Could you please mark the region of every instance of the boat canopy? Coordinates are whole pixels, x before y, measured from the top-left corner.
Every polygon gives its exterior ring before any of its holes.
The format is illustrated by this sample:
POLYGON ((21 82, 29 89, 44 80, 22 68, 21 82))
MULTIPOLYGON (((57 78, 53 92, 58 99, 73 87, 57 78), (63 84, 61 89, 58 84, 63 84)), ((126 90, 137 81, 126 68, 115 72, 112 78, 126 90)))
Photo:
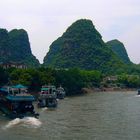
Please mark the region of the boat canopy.
POLYGON ((4 87, 2 87, 1 89, 0 87, 0 91, 4 92, 8 92, 8 88, 4 87))
POLYGON ((49 90, 49 88, 41 88, 41 91, 45 91, 49 90))
POLYGON ((34 101, 36 99, 31 95, 26 95, 20 96, 22 95, 18 96, 8 95, 6 98, 12 101, 34 101))
POLYGON ((13 86, 10 87, 17 89, 26 89, 27 87, 20 84, 13 86))

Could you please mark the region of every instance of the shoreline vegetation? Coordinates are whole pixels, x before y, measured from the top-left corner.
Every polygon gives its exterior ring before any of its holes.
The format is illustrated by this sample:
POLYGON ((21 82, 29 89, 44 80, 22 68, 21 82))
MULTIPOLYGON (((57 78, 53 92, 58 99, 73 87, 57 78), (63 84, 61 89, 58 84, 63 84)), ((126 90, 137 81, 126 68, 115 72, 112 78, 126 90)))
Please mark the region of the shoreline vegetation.
POLYGON ((82 70, 77 68, 67 69, 57 69, 41 67, 39 68, 29 68, 25 69, 13 68, 3 69, 5 68, 0 67, 0 85, 1 87, 5 85, 12 85, 21 84, 27 86, 30 92, 37 95, 37 94, 40 90, 42 85, 54 85, 57 87, 61 86, 65 89, 67 97, 68 96, 78 95, 80 94, 89 92, 108 91, 121 91, 138 90, 140 87, 140 78, 139 71, 135 71, 130 73, 126 72, 127 73, 121 72, 123 73, 117 73, 114 75, 108 75, 97 70, 82 70))

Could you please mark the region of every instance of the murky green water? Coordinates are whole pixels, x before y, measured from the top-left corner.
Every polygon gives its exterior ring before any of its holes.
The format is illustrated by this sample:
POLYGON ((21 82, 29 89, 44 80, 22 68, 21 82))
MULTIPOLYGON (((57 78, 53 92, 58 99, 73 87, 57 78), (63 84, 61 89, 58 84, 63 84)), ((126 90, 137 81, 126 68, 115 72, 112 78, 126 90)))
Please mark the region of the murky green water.
POLYGON ((98 93, 90 94, 83 96, 67 98, 59 101, 58 108, 54 110, 40 109, 36 109, 40 114, 39 120, 32 118, 25 118, 21 120, 19 119, 14 120, 10 121, 4 117, 0 116, 0 140, 140 140, 140 96, 136 96, 137 92, 112 92, 114 93, 108 92, 110 93, 98 93))

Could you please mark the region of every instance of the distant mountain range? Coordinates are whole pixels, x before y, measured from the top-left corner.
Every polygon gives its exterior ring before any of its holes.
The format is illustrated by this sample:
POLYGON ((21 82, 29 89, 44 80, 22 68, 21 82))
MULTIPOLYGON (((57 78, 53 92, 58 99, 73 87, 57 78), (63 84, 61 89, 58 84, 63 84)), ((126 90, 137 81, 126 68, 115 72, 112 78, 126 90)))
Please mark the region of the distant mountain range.
POLYGON ((17 62, 21 62, 25 64, 30 67, 35 67, 39 66, 39 62, 33 54, 32 54, 29 41, 28 35, 26 31, 22 29, 19 30, 15 29, 9 32, 5 29, 0 29, 0 63, 17 62))
MULTIPOLYGON (((44 58, 44 62, 43 65, 47 67, 60 68, 77 68, 89 70, 99 70, 103 72, 108 72, 119 71, 119 70, 124 68, 126 64, 131 64, 131 62, 129 58, 126 50, 124 46, 120 41, 116 40, 109 41, 106 43, 102 40, 102 36, 101 35, 96 29, 91 20, 84 19, 80 19, 73 23, 63 34, 63 35, 56 40, 50 45, 50 49, 49 51, 44 58)), ((37 67, 39 66, 39 62, 36 58, 32 53, 28 36, 27 32, 23 29, 19 30, 15 29, 9 32, 5 29, 0 29, 0 63, 11 62, 21 62, 25 64, 29 67, 37 67)))
POLYGON ((44 59, 44 65, 48 67, 63 68, 73 68, 75 67, 83 69, 87 69, 92 70, 92 69, 99 70, 104 72, 115 71, 119 70, 120 67, 123 68, 125 64, 130 62, 129 58, 126 58, 127 54, 124 47, 119 41, 113 41, 105 43, 102 39, 102 37, 100 33, 96 30, 91 20, 82 19, 73 23, 66 31, 63 35, 56 40, 51 44, 49 52, 47 54, 44 59))

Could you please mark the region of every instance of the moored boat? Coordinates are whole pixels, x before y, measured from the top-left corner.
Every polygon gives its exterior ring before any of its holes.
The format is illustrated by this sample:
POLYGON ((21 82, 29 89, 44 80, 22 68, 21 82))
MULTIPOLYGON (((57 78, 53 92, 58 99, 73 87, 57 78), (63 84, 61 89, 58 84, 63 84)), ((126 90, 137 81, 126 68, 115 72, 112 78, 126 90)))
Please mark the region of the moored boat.
POLYGON ((21 85, 16 85, 18 86, 10 86, 2 87, 0 90, 0 110, 7 116, 12 119, 17 118, 21 118, 30 116, 31 117, 36 117, 36 118, 40 115, 34 111, 34 107, 32 103, 35 99, 32 95, 27 93, 27 88, 21 85))
POLYGON ((38 103, 38 107, 50 107, 48 108, 52 107, 55 108, 53 107, 57 107, 56 91, 56 87, 52 85, 46 85, 48 86, 44 85, 46 86, 42 86, 41 91, 39 94, 38 103))
POLYGON ((56 91, 57 97, 59 99, 64 99, 65 95, 65 91, 63 87, 59 86, 61 87, 58 87, 56 91))

